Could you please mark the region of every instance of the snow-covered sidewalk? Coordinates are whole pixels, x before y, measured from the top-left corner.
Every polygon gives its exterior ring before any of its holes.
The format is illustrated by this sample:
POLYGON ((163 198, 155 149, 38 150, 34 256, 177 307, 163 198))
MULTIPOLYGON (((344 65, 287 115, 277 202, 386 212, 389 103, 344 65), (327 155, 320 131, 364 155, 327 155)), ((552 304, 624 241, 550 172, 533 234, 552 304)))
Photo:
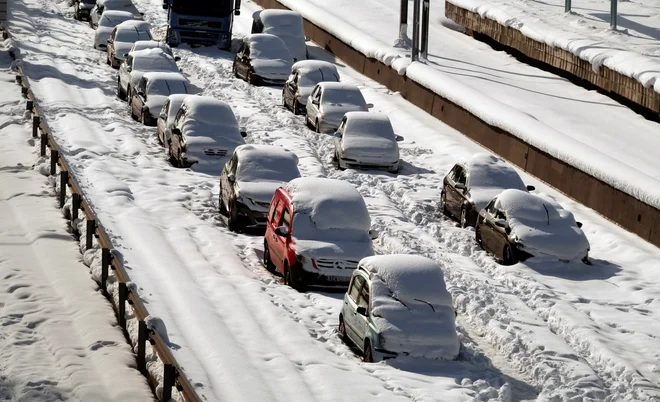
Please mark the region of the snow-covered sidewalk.
POLYGON ((41 171, 44 160, 37 161, 31 136, 31 120, 25 110, 25 103, 9 69, 10 57, 0 44, 0 165, 0 294, 0 400, 148 401, 154 399, 144 377, 136 369, 135 358, 121 330, 117 325, 113 309, 102 295, 83 264, 74 239, 66 230, 66 222, 57 207, 52 188, 41 171))

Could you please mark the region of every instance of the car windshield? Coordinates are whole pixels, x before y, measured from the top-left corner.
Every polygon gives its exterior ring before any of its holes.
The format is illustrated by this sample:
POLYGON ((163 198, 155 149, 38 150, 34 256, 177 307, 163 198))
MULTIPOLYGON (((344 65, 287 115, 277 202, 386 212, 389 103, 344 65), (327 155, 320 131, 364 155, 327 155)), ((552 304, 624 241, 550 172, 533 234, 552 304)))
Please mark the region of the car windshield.
POLYGON ((189 93, 188 88, 185 82, 181 80, 177 80, 158 79, 150 82, 147 90, 149 95, 166 95, 181 93, 189 93))
POLYGON ((175 13, 183 15, 200 16, 214 17, 219 18, 229 16, 232 11, 232 0, 216 0, 212 1, 202 0, 173 0, 172 9, 175 13))
POLYGON ((134 42, 140 40, 147 40, 151 38, 149 31, 139 30, 132 28, 128 29, 118 30, 116 35, 115 40, 121 42, 134 42))
POLYGON ((343 105, 356 105, 363 106, 366 110, 366 103, 363 97, 358 89, 342 88, 327 88, 323 91, 322 100, 324 104, 343 105))
POLYGON ((305 71, 301 74, 298 85, 301 87, 312 87, 321 82, 338 82, 339 78, 332 72, 328 71, 324 71, 321 69, 314 69, 305 71))
POLYGON ((163 55, 157 57, 134 57, 133 62, 132 70, 147 71, 177 72, 179 72, 178 68, 175 62, 170 58, 163 55))
POLYGON ((262 37, 257 39, 253 39, 250 45, 250 56, 252 59, 265 60, 280 60, 291 59, 289 53, 283 42, 275 38, 266 38, 262 37))
POLYGON ((300 176, 295 158, 281 158, 271 157, 267 154, 262 157, 253 157, 246 161, 240 160, 238 166, 238 170, 237 174, 238 180, 251 182, 268 181, 288 182, 300 176))
POLYGON ((132 16, 121 16, 113 15, 111 18, 106 15, 104 15, 101 19, 99 23, 100 26, 107 27, 114 27, 125 21, 132 19, 132 16))

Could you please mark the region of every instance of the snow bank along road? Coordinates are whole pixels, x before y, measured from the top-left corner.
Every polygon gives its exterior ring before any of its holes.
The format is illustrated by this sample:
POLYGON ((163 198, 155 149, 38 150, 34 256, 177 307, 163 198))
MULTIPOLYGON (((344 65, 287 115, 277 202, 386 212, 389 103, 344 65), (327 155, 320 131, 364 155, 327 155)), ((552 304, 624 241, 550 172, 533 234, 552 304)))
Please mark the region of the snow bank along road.
POLYGON ((144 378, 135 367, 135 359, 115 319, 114 311, 90 279, 88 270, 81 262, 73 238, 66 230, 66 223, 55 206, 52 190, 43 174, 43 160, 35 161, 34 143, 30 136, 31 121, 25 116, 25 102, 9 68, 10 58, 5 49, 0 45, 0 206, 0 227, 0 401, 49 400, 109 401, 118 400, 151 400, 153 396, 144 378))
MULTIPOLYGON (((24 54, 24 68, 54 135, 121 254, 151 313, 163 319, 173 353, 202 395, 210 400, 343 400, 370 399, 464 400, 474 398, 512 400, 546 397, 604 400, 652 400, 660 397, 659 343, 660 282, 653 272, 658 269, 660 252, 525 175, 524 180, 556 198, 581 221, 592 245, 593 266, 536 261, 509 267, 499 266, 475 245, 473 231, 460 229, 442 218, 436 207, 443 175, 456 160, 483 149, 376 84, 346 68, 340 68, 343 80, 359 84, 368 102, 389 115, 397 132, 406 138, 401 151, 404 162, 400 175, 335 170, 330 161, 333 151, 331 137, 309 132, 302 119, 280 107, 280 88, 254 88, 231 77, 231 54, 213 49, 177 49, 183 69, 200 89, 229 103, 249 133, 248 141, 280 145, 297 153, 303 175, 341 178, 354 184, 366 199, 375 227, 382 233, 376 244, 379 253, 404 252, 425 254, 441 264, 459 313, 462 352, 458 362, 436 362, 402 359, 376 364, 364 364, 335 336, 342 295, 311 292, 300 294, 282 285, 261 266, 262 238, 229 233, 217 217, 218 179, 167 165, 165 151, 156 144, 155 129, 139 126, 129 118, 127 105, 115 98, 116 72, 105 65, 105 55, 92 50, 92 32, 86 24, 73 21, 68 4, 44 0, 14 2, 10 27, 24 54)), ((155 37, 164 35, 165 15, 158 0, 136 2, 154 28, 155 37)), ((246 2, 235 29, 238 35, 249 32, 252 3, 246 2)), ((322 50, 311 49, 316 58, 329 58, 322 50)))

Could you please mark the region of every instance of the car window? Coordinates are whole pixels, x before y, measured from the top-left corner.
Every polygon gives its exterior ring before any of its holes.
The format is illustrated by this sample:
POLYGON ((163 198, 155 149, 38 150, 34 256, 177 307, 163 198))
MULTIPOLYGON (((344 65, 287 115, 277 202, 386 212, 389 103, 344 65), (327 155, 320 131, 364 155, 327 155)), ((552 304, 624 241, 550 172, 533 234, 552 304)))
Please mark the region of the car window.
POLYGON ((487 212, 494 216, 496 215, 497 209, 495 208, 495 204, 497 199, 493 199, 488 205, 486 208, 487 212))
POLYGON ((359 298, 357 303, 359 307, 363 307, 368 310, 369 308, 369 292, 370 294, 369 283, 365 282, 359 293, 359 298))
POLYGON ((166 119, 167 117, 167 112, 169 108, 170 101, 168 98, 164 104, 161 110, 159 117, 163 119, 166 119))
POLYGON ((290 213, 288 208, 285 208, 282 215, 281 221, 279 226, 285 226, 287 229, 288 231, 290 228, 290 224, 291 220, 290 213))
POLYGON ((270 220, 273 221, 275 217, 277 209, 280 203, 279 200, 276 200, 271 203, 270 211, 269 212, 270 220))
POLYGON ((318 86, 316 86, 311 95, 311 96, 313 99, 316 98, 320 91, 320 87, 318 86))
POLYGON ((111 35, 111 39, 112 37, 114 41, 115 40, 117 32, 117 28, 115 27, 112 32, 111 35))
POLYGON ((174 126, 180 126, 182 120, 183 120, 185 112, 185 107, 182 106, 177 113, 177 114, 174 121, 174 126))
POLYGON ((349 289, 349 296, 356 304, 358 301, 359 295, 365 281, 363 277, 359 275, 355 275, 352 280, 351 285, 349 289))
POLYGON ((456 183, 466 184, 467 178, 465 169, 459 165, 457 165, 454 173, 453 180, 456 183))

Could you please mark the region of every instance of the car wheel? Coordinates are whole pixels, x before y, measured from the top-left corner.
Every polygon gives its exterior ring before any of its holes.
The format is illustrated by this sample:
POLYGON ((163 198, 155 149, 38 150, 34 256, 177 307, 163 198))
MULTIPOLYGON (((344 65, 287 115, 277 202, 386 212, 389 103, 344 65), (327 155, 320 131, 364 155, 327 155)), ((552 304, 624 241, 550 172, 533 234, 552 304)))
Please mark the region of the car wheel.
POLYGON ((508 244, 504 246, 503 252, 503 256, 502 261, 503 265, 512 265, 516 263, 515 258, 513 255, 511 247, 508 244))
POLYGON ((297 276, 293 269, 289 268, 288 262, 285 262, 284 267, 284 276, 285 284, 296 290, 300 292, 305 292, 305 287, 301 280, 297 276))
POLYGON ((462 228, 466 228, 468 224, 467 223, 467 210, 465 206, 464 205, 461 209, 460 222, 460 227, 462 228))
POLYGON ((239 232, 238 224, 237 213, 235 206, 231 202, 229 206, 228 217, 228 229, 233 232, 239 232))
POLYGON ((347 337, 344 320, 342 316, 340 314, 339 320, 338 335, 341 341, 345 343, 347 343, 347 337))
POLYGON ((366 339, 364 344, 363 361, 366 363, 372 363, 374 362, 371 348, 371 344, 369 339, 366 339))
POLYGON ((117 91, 117 95, 120 100, 122 100, 126 101, 127 99, 126 93, 122 90, 120 80, 118 80, 117 84, 118 88, 117 91))
POLYGON ((180 167, 178 159, 176 157, 173 152, 173 148, 171 145, 169 148, 169 160, 173 167, 179 168, 180 167))
POLYGON ((320 126, 318 118, 317 118, 315 122, 314 128, 316 133, 320 133, 320 126))
POLYGON ((267 270, 274 273, 276 269, 270 257, 270 254, 268 246, 266 242, 264 242, 264 265, 267 270))
POLYGON ((445 216, 449 216, 450 215, 448 210, 447 207, 446 198, 446 194, 443 189, 442 193, 441 191, 440 204, 440 208, 443 213, 445 216))
POLYGON ((220 187, 219 204, 219 213, 224 216, 228 216, 228 211, 226 207, 225 206, 224 201, 222 195, 222 187, 220 187))
POLYGON ((303 113, 303 109, 301 104, 300 103, 296 98, 293 103, 293 111, 295 115, 298 115, 303 113))
POLYGON ((475 240, 478 245, 483 249, 482 239, 480 230, 478 225, 476 225, 475 228, 475 240))
POLYGON ((256 77, 253 74, 251 70, 247 70, 249 71, 246 74, 246 80, 249 84, 253 85, 257 85, 256 81, 257 81, 256 77))

